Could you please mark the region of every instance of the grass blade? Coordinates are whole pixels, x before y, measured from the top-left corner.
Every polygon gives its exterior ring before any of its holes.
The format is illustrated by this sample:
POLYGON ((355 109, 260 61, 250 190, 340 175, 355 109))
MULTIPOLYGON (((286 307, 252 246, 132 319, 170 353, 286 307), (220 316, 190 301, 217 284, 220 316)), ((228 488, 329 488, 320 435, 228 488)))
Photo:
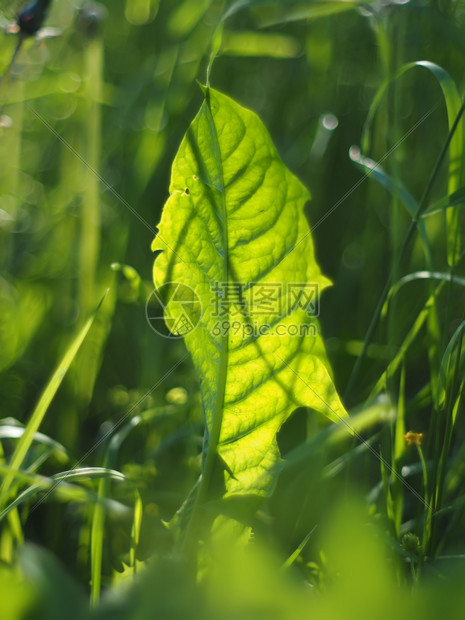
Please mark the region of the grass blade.
POLYGON ((104 298, 103 297, 100 303, 96 310, 85 323, 76 336, 68 348, 59 364, 45 388, 26 426, 23 434, 19 440, 11 459, 10 464, 11 471, 7 474, 2 484, 0 492, 0 505, 7 498, 14 476, 14 472, 20 469, 23 462, 34 440, 34 436, 41 424, 46 413, 70 366, 77 354, 90 329, 104 298))

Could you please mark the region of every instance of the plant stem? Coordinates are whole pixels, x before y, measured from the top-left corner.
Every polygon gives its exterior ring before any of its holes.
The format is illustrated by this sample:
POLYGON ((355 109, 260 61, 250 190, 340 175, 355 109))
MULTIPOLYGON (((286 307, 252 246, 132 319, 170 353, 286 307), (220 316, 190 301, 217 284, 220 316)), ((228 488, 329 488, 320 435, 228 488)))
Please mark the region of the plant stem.
POLYGON ((100 216, 99 193, 99 180, 93 171, 99 169, 101 153, 101 117, 100 104, 102 92, 103 54, 103 45, 100 37, 95 37, 88 41, 85 54, 87 86, 86 92, 87 98, 87 103, 85 111, 85 154, 88 167, 85 171, 83 200, 82 205, 82 222, 80 251, 79 284, 80 309, 82 317, 87 317, 95 303, 95 284, 100 242, 100 216))

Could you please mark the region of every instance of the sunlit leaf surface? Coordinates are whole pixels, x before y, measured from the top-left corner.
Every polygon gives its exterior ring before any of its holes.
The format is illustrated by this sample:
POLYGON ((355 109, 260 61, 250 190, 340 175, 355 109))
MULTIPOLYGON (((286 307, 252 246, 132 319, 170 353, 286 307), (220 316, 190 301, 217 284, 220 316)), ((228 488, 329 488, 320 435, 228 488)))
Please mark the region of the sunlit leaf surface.
POLYGON ((280 459, 275 434, 297 406, 312 407, 335 421, 346 415, 331 379, 318 321, 318 293, 331 283, 321 273, 315 260, 313 244, 303 207, 309 196, 308 191, 284 165, 260 119, 253 113, 219 92, 207 89, 204 103, 185 136, 173 163, 170 192, 152 249, 163 251, 155 258, 154 281, 165 302, 165 318, 173 330, 183 334, 200 379, 208 436, 208 450, 216 450, 225 463, 226 496, 248 493, 266 495, 274 484, 270 468, 280 459))

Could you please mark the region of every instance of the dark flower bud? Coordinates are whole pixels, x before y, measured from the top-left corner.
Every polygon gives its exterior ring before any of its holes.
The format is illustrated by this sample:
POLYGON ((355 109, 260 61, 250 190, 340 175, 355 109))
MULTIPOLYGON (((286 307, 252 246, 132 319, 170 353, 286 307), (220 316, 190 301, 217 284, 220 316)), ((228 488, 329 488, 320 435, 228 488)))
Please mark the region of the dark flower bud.
POLYGON ((17 26, 18 24, 20 34, 24 36, 33 36, 42 26, 47 14, 51 1, 52 0, 36 0, 27 6, 18 14, 17 21, 17 26))
POLYGON ((100 36, 102 24, 106 16, 106 9, 102 4, 93 2, 87 2, 81 9, 79 13, 79 24, 83 33, 90 39, 93 39, 100 36))

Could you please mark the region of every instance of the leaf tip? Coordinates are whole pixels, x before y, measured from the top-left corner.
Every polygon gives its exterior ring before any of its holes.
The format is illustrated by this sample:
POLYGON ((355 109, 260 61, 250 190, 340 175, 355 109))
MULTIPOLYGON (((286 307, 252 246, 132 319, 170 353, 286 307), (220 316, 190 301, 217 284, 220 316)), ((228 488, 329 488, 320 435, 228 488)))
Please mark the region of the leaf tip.
POLYGON ((205 97, 207 97, 207 94, 209 90, 209 86, 207 85, 202 84, 199 80, 196 80, 196 81, 198 85, 205 97))
POLYGON ((159 243, 159 228, 155 229, 155 235, 151 243, 151 251, 154 252, 158 250, 161 250, 159 243))

